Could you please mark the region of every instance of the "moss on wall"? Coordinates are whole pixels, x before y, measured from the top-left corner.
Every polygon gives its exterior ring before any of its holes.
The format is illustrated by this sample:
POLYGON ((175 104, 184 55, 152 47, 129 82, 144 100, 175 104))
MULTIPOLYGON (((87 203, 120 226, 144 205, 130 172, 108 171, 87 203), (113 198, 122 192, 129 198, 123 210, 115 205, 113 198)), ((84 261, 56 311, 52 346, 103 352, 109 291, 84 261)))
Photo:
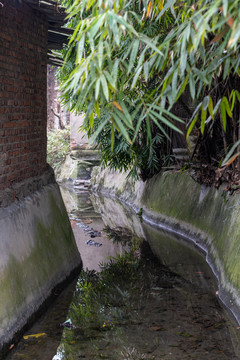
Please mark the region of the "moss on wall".
POLYGON ((47 186, 41 191, 34 194, 18 204, 5 209, 0 218, 0 227, 1 221, 5 221, 5 228, 1 235, 2 246, 4 251, 0 252, 1 262, 3 265, 0 269, 0 287, 1 291, 0 314, 0 346, 5 343, 18 331, 25 325, 28 319, 50 295, 54 287, 66 279, 75 268, 79 267, 81 263, 81 259, 78 252, 67 213, 65 208, 57 184, 47 186))
POLYGON ((60 164, 55 168, 55 172, 57 180, 60 183, 69 181, 73 181, 79 178, 86 179, 90 179, 91 173, 93 167, 99 164, 100 160, 98 151, 94 150, 79 150, 75 151, 71 151, 71 154, 66 156, 66 158, 64 162, 60 164))
POLYGON ((173 223, 182 223, 182 226, 192 233, 201 237, 206 244, 206 246, 211 248, 212 256, 215 260, 219 259, 224 269, 225 276, 235 287, 240 288, 240 203, 240 198, 237 194, 230 197, 226 192, 212 188, 207 188, 193 181, 187 173, 178 174, 170 173, 165 173, 157 176, 147 183, 142 194, 141 201, 144 207, 154 213, 158 213, 167 217, 173 223))
POLYGON ((228 305, 234 313, 240 323, 240 194, 235 194, 231 196, 222 189, 218 190, 214 188, 206 187, 197 183, 193 180, 188 172, 177 173, 169 172, 160 173, 145 183, 140 182, 130 189, 127 185, 128 181, 121 173, 120 180, 118 174, 103 172, 104 185, 103 183, 99 189, 98 183, 100 183, 101 173, 95 170, 92 182, 92 188, 97 191, 100 190, 111 194, 128 203, 136 210, 143 208, 142 215, 145 220, 160 225, 165 224, 176 233, 179 232, 187 239, 195 241, 197 245, 204 249, 207 254, 207 258, 219 280, 220 291, 219 292, 221 297, 228 305), (133 195, 130 193, 132 188, 133 195))

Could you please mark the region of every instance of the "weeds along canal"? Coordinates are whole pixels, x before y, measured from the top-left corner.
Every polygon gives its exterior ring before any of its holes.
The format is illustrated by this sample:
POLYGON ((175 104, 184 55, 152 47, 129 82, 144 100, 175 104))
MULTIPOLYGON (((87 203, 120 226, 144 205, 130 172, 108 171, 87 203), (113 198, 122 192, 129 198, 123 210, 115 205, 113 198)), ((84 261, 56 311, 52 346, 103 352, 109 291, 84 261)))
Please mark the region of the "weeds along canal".
POLYGON ((198 252, 194 246, 141 222, 140 218, 114 199, 97 197, 86 191, 75 192, 71 189, 61 189, 83 263, 83 269, 78 279, 65 290, 49 308, 47 312, 28 330, 19 344, 14 346, 7 356, 7 360, 29 359, 34 360, 48 360, 107 359, 111 360, 130 359, 154 359, 177 360, 190 359, 207 360, 240 359, 240 331, 236 322, 220 302, 216 293, 218 286, 212 273, 202 254, 198 252))

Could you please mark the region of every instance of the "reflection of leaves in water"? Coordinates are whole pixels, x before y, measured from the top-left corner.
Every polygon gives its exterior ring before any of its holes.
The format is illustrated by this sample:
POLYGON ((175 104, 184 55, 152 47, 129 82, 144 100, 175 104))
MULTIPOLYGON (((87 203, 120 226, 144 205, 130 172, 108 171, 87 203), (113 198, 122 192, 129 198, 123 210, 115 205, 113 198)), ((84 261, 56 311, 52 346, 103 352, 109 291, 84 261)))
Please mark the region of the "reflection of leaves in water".
MULTIPOLYGON (((147 295, 146 290, 149 287, 144 288, 143 284, 147 279, 145 271, 141 270, 140 260, 134 256, 134 251, 111 258, 107 264, 104 264, 104 270, 99 273, 92 270, 82 271, 78 281, 74 297, 70 309, 69 316, 74 326, 73 330, 64 329, 64 345, 62 345, 64 350, 64 355, 63 359, 72 359, 70 354, 76 354, 73 346, 77 346, 79 351, 79 341, 76 342, 78 345, 73 343, 77 339, 81 339, 81 344, 92 342, 91 349, 95 354, 88 357, 95 360, 100 358, 98 346, 101 341, 108 345, 108 333, 115 337, 119 338, 122 334, 122 327, 126 326, 137 320, 137 311, 141 305, 143 297, 145 299, 147 295)), ((86 354, 86 348, 83 353, 86 354)))
POLYGON ((111 227, 107 226, 104 229, 104 231, 107 235, 109 239, 113 241, 113 243, 120 243, 123 245, 127 245, 139 247, 140 243, 144 240, 136 236, 131 230, 127 228, 121 227, 109 228, 111 227))
POLYGON ((147 296, 147 292, 149 288, 149 277, 147 272, 140 259, 136 258, 133 251, 111 258, 107 264, 104 264, 104 270, 99 273, 87 270, 82 272, 78 282, 72 305, 71 306, 69 316, 73 324, 78 327, 77 331, 87 336, 95 336, 97 331, 99 333, 105 332, 133 321, 136 314, 135 310, 140 307, 143 299, 147 296))
MULTIPOLYGON (((148 260, 148 258, 142 259, 137 256, 136 245, 136 240, 127 229, 129 236, 129 241, 132 245, 131 250, 121 255, 119 254, 115 257, 111 257, 107 263, 99 264, 104 269, 99 273, 93 270, 82 271, 78 281, 74 297, 69 316, 74 324, 86 334, 92 333, 92 331, 105 331, 128 322, 130 318, 133 320, 135 310, 138 310, 149 295, 149 290, 157 280, 159 276, 153 276, 151 265, 148 260)), ((112 233, 119 235, 120 230, 114 231, 110 229, 112 233)), ((139 239, 137 239, 138 245, 139 248, 139 239)))
MULTIPOLYGON (((79 279, 72 306, 68 315, 75 326, 71 329, 64 329, 63 339, 64 343, 60 346, 63 356, 60 360, 73 360, 84 357, 89 360, 98 360, 102 358, 116 360, 161 359, 164 351, 163 345, 170 352, 190 354, 191 349, 198 351, 201 346, 200 354, 206 353, 206 342, 209 347, 212 343, 210 335, 214 335, 220 350, 218 334, 221 330, 219 314, 209 301, 201 289, 198 289, 152 259, 146 244, 141 246, 145 254, 144 258, 135 258, 136 251, 132 250, 128 253, 111 258, 108 264, 104 264, 104 270, 99 273, 92 271, 83 271, 79 279), (187 307, 185 293, 178 290, 182 288, 192 293, 191 308, 187 307), (183 326, 180 330, 172 320, 175 316, 183 321, 183 326), (163 339, 169 339, 169 343, 163 344, 163 339), (209 315, 205 315, 208 308, 209 315)), ((214 355, 218 354, 218 350, 212 348, 214 355)), ((222 332, 223 340, 227 332, 222 332)), ((229 358, 233 358, 230 353, 229 358)))
POLYGON ((154 360, 156 358, 146 354, 140 354, 142 353, 138 352, 136 348, 124 347, 124 348, 121 352, 121 359, 128 360, 126 359, 136 360, 145 359, 152 360, 150 359, 154 360))

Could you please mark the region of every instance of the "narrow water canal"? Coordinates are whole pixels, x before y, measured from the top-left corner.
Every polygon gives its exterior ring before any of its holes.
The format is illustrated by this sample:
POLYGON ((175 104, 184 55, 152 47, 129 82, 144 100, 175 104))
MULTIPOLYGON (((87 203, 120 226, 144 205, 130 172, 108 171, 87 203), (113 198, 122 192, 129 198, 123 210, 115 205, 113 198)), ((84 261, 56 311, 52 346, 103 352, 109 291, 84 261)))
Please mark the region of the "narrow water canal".
POLYGON ((35 360, 49 360, 106 359, 110 360, 141 359, 154 359, 177 360, 192 359, 205 360, 240 359, 240 331, 236 322, 219 301, 216 293, 218 286, 203 256, 193 246, 145 224, 134 214, 115 200, 92 196, 87 191, 75 192, 70 190, 62 189, 63 196, 67 207, 75 236, 83 261, 83 270, 78 279, 61 294, 47 312, 24 336, 18 345, 13 347, 6 360, 28 359, 35 360))

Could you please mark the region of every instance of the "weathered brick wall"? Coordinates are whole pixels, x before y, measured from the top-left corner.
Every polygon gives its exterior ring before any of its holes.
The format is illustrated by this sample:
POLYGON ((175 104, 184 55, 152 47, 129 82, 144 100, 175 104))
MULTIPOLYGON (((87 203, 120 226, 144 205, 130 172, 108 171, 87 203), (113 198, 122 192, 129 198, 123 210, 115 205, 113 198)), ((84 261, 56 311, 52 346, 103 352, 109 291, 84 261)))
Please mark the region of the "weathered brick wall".
POLYGON ((47 119, 46 96, 47 44, 47 21, 45 16, 36 11, 32 10, 29 6, 18 0, 1 0, 0 9, 0 191, 30 177, 40 175, 46 170, 46 135, 47 119))

